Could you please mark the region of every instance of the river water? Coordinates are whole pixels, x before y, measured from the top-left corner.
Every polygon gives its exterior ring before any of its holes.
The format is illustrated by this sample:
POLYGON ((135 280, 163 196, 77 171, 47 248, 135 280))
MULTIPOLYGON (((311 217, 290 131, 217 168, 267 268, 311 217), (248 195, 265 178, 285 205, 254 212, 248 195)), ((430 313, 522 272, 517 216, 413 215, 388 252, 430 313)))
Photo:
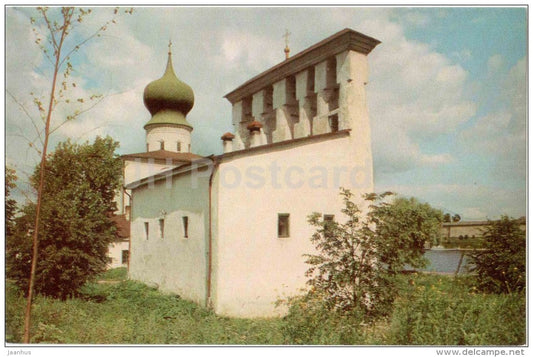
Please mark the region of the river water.
POLYGON ((462 261, 461 266, 460 273, 467 273, 467 267, 468 259, 467 254, 470 252, 468 251, 456 249, 432 249, 425 252, 425 256, 430 262, 426 268, 422 271, 445 273, 455 273, 461 259, 461 256, 464 252, 464 257, 462 261))

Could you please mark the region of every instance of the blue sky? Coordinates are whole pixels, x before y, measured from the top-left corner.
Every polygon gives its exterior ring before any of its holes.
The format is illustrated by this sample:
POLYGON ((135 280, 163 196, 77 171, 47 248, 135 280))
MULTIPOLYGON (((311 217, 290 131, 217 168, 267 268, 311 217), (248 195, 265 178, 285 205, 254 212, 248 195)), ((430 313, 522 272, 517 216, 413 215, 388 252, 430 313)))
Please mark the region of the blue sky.
MULTIPOLYGON (((137 8, 133 15, 123 17, 100 38, 86 44, 73 60, 75 64, 74 78, 78 85, 72 95, 105 94, 102 102, 75 121, 64 125, 53 134, 52 145, 67 138, 79 141, 91 140, 97 135, 110 135, 121 143, 120 153, 141 152, 145 147, 143 126, 150 118, 142 102, 142 91, 149 82, 160 77, 164 71, 168 40, 172 37, 174 67, 177 75, 195 90, 196 104, 187 117, 194 127, 192 150, 203 155, 221 152, 220 134, 233 130, 231 123, 231 105, 222 97, 249 78, 283 61, 284 29, 290 30, 291 55, 347 27, 381 40, 381 44, 369 55, 370 76, 367 93, 371 121, 376 191, 392 190, 406 196, 414 196, 435 206, 470 219, 498 218, 502 213, 517 217, 526 214, 526 132, 527 9, 523 7, 418 7, 289 7, 161 7, 157 8, 137 8)), ((6 8, 6 89, 34 116, 29 91, 45 94, 49 84, 45 72, 44 59, 35 46, 19 44, 34 41, 29 21, 32 8, 6 8)), ((34 137, 32 124, 9 96, 6 100, 6 162, 17 169, 22 182, 19 198, 26 189, 23 182, 38 160, 38 155, 27 145, 34 137)), ((76 30, 82 38, 108 19, 111 9, 100 8, 76 30)), ((59 107, 55 119, 58 123, 73 108, 59 107)))

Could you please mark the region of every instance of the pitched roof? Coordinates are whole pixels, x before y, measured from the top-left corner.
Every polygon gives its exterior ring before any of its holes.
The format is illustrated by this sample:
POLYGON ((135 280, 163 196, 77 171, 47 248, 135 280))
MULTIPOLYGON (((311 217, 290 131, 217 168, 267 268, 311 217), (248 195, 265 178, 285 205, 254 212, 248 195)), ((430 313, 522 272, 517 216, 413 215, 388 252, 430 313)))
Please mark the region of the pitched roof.
POLYGON ((110 220, 116 224, 117 228, 117 237, 121 239, 128 239, 130 236, 130 222, 126 219, 126 215, 122 214, 124 215, 111 215, 110 220))
POLYGON ((306 49, 263 72, 244 83, 225 96, 231 103, 235 103, 244 97, 252 94, 273 83, 319 63, 325 60, 329 57, 347 50, 352 50, 366 55, 372 51, 380 42, 380 41, 351 29, 346 28, 306 49))
POLYGON ((203 158, 202 156, 191 153, 181 153, 164 150, 159 150, 155 151, 151 151, 147 152, 137 153, 122 155, 121 158, 125 160, 133 160, 137 159, 146 160, 153 159, 151 160, 163 161, 172 160, 172 163, 189 163, 195 160, 203 158))

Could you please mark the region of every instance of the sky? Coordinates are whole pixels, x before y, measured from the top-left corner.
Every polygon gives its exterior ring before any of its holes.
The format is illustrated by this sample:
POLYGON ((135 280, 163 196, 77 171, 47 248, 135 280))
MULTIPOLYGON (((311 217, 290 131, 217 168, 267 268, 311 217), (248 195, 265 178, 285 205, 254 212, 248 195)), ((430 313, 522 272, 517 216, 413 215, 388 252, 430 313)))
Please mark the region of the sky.
MULTIPOLYGON (((142 101, 143 87, 163 74, 167 60, 168 42, 172 40, 173 65, 177 76, 193 88, 196 102, 187 119, 193 126, 192 151, 201 155, 222 154, 221 134, 233 130, 231 123, 231 104, 223 97, 247 80, 284 60, 285 30, 290 31, 289 46, 293 55, 347 27, 382 41, 368 56, 369 72, 367 95, 372 134, 375 192, 392 191, 407 197, 412 196, 446 212, 459 215, 465 220, 495 219, 505 214, 515 217, 527 215, 527 9, 523 7, 242 7, 176 6, 172 7, 136 7, 131 15, 122 13, 101 35, 85 43, 71 57, 73 69, 68 85, 71 104, 58 104, 53 120, 50 147, 68 138, 80 143, 108 134, 120 143, 119 154, 145 152, 145 133, 142 126, 151 118, 142 101), (64 123, 64 118, 76 110, 83 112, 77 119, 64 123), (93 94, 103 95, 101 100, 86 100, 93 94), (83 105, 77 98, 86 98, 83 105)), ((43 126, 30 94, 44 99, 51 86, 50 64, 35 42, 35 31, 45 33, 43 25, 37 22, 32 26, 29 19, 37 13, 30 7, 7 7, 5 19, 5 150, 6 164, 17 169, 20 185, 14 196, 23 202, 29 191, 25 183, 39 160, 39 143, 35 128, 43 126)), ((111 19, 113 8, 99 7, 76 25, 66 46, 72 46, 92 35, 97 28, 111 19)))

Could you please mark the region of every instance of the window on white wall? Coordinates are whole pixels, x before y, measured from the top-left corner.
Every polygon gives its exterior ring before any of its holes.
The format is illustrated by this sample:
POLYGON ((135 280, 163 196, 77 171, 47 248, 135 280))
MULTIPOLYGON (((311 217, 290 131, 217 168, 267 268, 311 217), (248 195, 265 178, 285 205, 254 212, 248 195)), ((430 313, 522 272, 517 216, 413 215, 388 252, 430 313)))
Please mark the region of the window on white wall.
POLYGON ((290 215, 286 213, 281 213, 279 214, 278 215, 278 237, 283 238, 289 237, 290 235, 290 225, 289 227, 290 222, 289 217, 290 219, 290 215))
POLYGON ((180 152, 181 152, 181 142, 178 141, 177 144, 177 151, 180 152))
POLYGON ((159 219, 159 224, 160 238, 163 239, 164 237, 164 219, 159 219))
POLYGON ((122 250, 121 260, 121 264, 126 264, 128 263, 129 255, 129 250, 122 250))
POLYGON ((188 238, 188 230, 189 220, 188 216, 183 216, 182 219, 183 224, 184 238, 188 238))
POLYGON ((160 143, 160 149, 163 150, 165 149, 165 145, 163 140, 161 140, 160 143))
POLYGON ((144 222, 145 238, 147 241, 149 238, 149 222, 144 222))

